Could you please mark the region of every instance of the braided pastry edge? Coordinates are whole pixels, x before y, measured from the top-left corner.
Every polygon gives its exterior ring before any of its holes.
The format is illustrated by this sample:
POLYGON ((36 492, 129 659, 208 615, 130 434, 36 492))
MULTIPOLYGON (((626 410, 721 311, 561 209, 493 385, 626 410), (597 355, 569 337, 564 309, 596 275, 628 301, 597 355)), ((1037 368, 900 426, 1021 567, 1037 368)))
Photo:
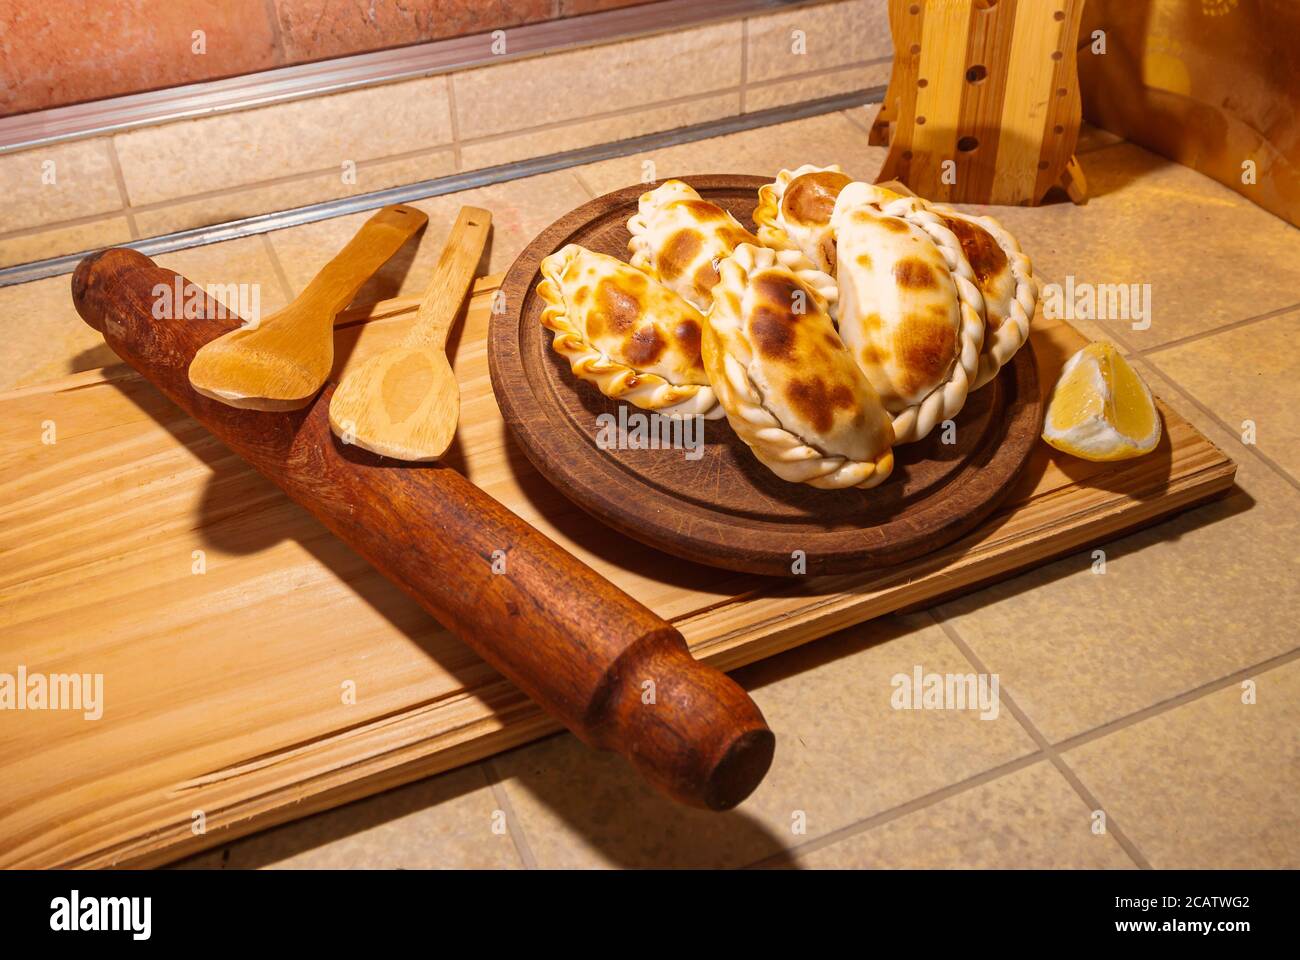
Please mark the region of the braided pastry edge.
POLYGON ((741 303, 736 289, 744 290, 753 272, 781 264, 802 280, 805 273, 820 274, 803 255, 799 253, 800 269, 793 268, 773 250, 742 243, 719 267, 723 278, 715 289, 714 307, 706 319, 705 358, 714 385, 731 426, 760 461, 785 481, 806 483, 821 489, 868 488, 878 485, 891 474, 895 460, 890 446, 873 461, 854 461, 844 456, 820 451, 781 425, 779 419, 764 406, 761 393, 749 376, 744 364, 728 348, 727 341, 734 338, 749 346, 742 333, 741 303), (722 319, 731 330, 720 333, 714 321, 722 319), (709 362, 709 354, 715 350, 722 363, 709 362))
POLYGON ((544 259, 540 268, 544 278, 536 288, 538 296, 546 303, 540 318, 541 325, 554 332, 552 344, 553 350, 568 361, 575 376, 592 383, 607 397, 632 403, 638 407, 671 417, 703 416, 707 419, 717 419, 724 415, 711 386, 691 384, 677 385, 656 374, 640 372, 626 364, 613 360, 593 346, 570 319, 560 279, 571 261, 581 254, 582 247, 571 244, 544 259))
POLYGON ((925 232, 943 256, 958 294, 960 318, 959 335, 959 353, 949 378, 920 401, 895 414, 894 425, 897 444, 919 441, 929 435, 936 425, 957 415, 963 407, 979 369, 984 333, 984 304, 982 295, 974 283, 974 273, 955 235, 942 222, 939 216, 927 210, 917 198, 906 197, 884 203, 881 214, 906 220, 925 232))

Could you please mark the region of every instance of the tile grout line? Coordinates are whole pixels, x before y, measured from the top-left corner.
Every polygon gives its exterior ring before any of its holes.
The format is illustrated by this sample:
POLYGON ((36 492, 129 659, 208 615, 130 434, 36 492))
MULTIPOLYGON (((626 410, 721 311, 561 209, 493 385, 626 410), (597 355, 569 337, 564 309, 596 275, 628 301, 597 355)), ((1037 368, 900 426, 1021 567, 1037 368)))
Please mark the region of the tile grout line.
POLYGON ((275 0, 263 0, 263 6, 271 32, 272 47, 275 65, 286 65, 287 59, 284 46, 282 32, 275 0))
POLYGON ((286 272, 270 238, 270 233, 262 233, 261 236, 266 253, 271 261, 274 272, 285 296, 285 303, 289 305, 295 298, 295 292, 287 277, 286 272))
MULTIPOLYGON (((1090 811, 1105 810, 1104 806, 1060 755, 1056 748, 1029 718, 1006 689, 999 687, 999 698, 1060 774, 1069 784, 1090 811)), ((943 632, 977 671, 986 675, 990 673, 987 667, 963 639, 955 627, 946 617, 940 618, 931 608, 924 612, 943 632)), ((1105 830, 1140 869, 1151 870, 1152 864, 1110 814, 1106 814, 1105 830)))
POLYGON ((479 765, 488 783, 494 799, 505 815, 512 842, 524 868, 530 870, 538 869, 536 858, 527 839, 522 821, 516 814, 491 756, 480 761, 479 765))
POLYGON ((447 76, 447 98, 450 121, 450 130, 452 139, 453 169, 458 172, 462 172, 462 142, 459 130, 458 114, 455 95, 455 73, 447 76))
POLYGON ((575 167, 570 169, 582 189, 588 194, 589 198, 594 199, 598 196, 596 193, 581 174, 582 167, 575 167))
POLYGON ((117 153, 115 139, 109 135, 106 139, 106 145, 110 163, 122 203, 122 212, 126 218, 130 237, 134 240, 140 237, 139 230, 134 215, 126 185, 120 159, 117 153))
MULTIPOLYGON (((133 206, 133 212, 148 213, 161 211, 191 202, 231 197, 269 187, 289 186, 325 176, 335 177, 339 172, 339 165, 334 165, 235 186, 221 188, 133 206)), ((381 157, 355 161, 357 170, 365 170, 391 162, 422 158, 454 151, 451 142, 392 154, 381 157)))
MULTIPOLYGON (((327 167, 241 185, 200 192, 166 200, 136 205, 128 204, 119 210, 97 213, 8 232, 0 233, 0 241, 36 235, 47 231, 91 223, 101 220, 138 213, 153 213, 193 202, 231 197, 269 187, 287 186, 338 173, 338 167, 327 167)), ((421 158, 452 151, 452 144, 445 144, 355 162, 359 171, 390 162, 421 158)))
MULTIPOLYGON (((1231 426, 1197 398, 1164 370, 1146 356, 1141 354, 1133 354, 1136 360, 1156 373, 1186 400, 1222 429, 1230 436, 1239 438, 1239 432, 1231 426)), ((1300 490, 1300 480, 1292 476, 1288 470, 1263 453, 1256 444, 1246 444, 1239 441, 1239 445, 1282 480, 1294 489, 1300 490)))
POLYGON ((1180 707, 1212 695, 1251 677, 1270 672, 1300 658, 1300 646, 1291 650, 1218 678, 1127 715, 1054 743, 1053 748, 1062 752, 1069 751, 1180 707))
MULTIPOLYGON (((1129 355, 1139 363, 1157 374, 1184 399, 1231 436, 1238 436, 1237 431, 1156 363, 1149 355, 1160 351, 1161 346, 1138 349, 1115 329, 1109 321, 1094 320, 1098 327, 1127 350, 1129 355)), ((1283 315, 1300 307, 1300 303, 1275 310, 1186 338, 1177 343, 1184 343, 1213 336, 1225 329, 1235 329, 1257 321, 1283 315)), ((1242 443, 1242 447, 1292 488, 1300 490, 1300 481, 1259 449, 1257 444, 1249 445, 1242 443)))
POLYGON ((741 114, 746 113, 746 97, 748 82, 748 54, 749 18, 745 17, 741 21, 742 27, 739 94, 738 109, 741 114))
POLYGON ((1300 302, 1240 320, 1221 325, 1212 329, 1196 333, 1135 351, 1135 356, 1149 357, 1154 354, 1212 337, 1220 333, 1232 331, 1265 320, 1275 318, 1300 309, 1300 302))
POLYGON ((1093 321, 1102 331, 1106 333, 1128 352, 1130 355, 1137 356, 1140 354, 1140 350, 1111 326, 1109 321, 1104 321, 1099 319, 1093 321))
MULTIPOLYGON (((864 135, 869 141, 870 131, 850 115, 850 108, 836 111, 836 115, 840 117, 852 130, 856 134, 864 135)), ((889 148, 871 147, 868 142, 863 148, 867 150, 886 150, 889 148)))
POLYGON ((63 229, 80 226, 127 216, 128 212, 134 209, 124 206, 118 209, 89 214, 57 221, 50 222, 0 233, 0 242, 12 240, 17 240, 63 229))
POLYGON ((614 119, 668 106, 679 106, 735 92, 736 87, 723 87, 715 90, 675 97, 636 106, 613 109, 571 118, 545 122, 487 134, 464 138, 462 142, 469 146, 488 145, 522 135, 532 135, 560 130, 593 121, 614 119))
POLYGON ((664 99, 647 104, 613 109, 562 120, 554 120, 528 126, 465 138, 461 141, 467 146, 489 145, 520 136, 528 136, 561 130, 587 123, 615 119, 666 107, 681 106, 738 93, 740 88, 736 86, 727 86, 707 91, 664 99))
MULTIPOLYGON (((892 61, 892 57, 867 60, 858 60, 843 64, 827 67, 821 67, 794 74, 781 76, 766 80, 747 82, 746 86, 752 90, 760 90, 793 82, 814 79, 841 73, 850 74, 860 70, 892 61)), ((865 84, 857 89, 865 91, 880 85, 865 84)))
POLYGON ((1046 759, 1043 750, 1036 750, 986 770, 958 782, 947 785, 795 846, 788 847, 751 863, 745 869, 759 869, 778 864, 794 855, 810 853, 826 848, 986 784, 1046 759))
POLYGON ((841 110, 840 113, 858 130, 869 137, 871 131, 867 126, 859 121, 856 117, 852 116, 851 110, 841 110))

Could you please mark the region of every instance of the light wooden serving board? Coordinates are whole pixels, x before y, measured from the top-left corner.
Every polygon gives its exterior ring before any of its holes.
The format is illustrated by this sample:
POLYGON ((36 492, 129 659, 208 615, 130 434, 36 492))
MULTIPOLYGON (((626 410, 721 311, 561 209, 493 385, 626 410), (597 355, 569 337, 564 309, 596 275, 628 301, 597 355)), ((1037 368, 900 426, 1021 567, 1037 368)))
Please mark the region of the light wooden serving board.
MULTIPOLYGON (((77 711, 0 711, 0 866, 92 866, 160 863, 226 840, 495 753, 557 729, 555 724, 362 560, 126 367, 112 367, 0 395, 0 673, 98 673, 104 676, 104 716, 90 721, 77 711), (41 442, 52 422, 56 443, 41 442)), ((1006 504, 972 534, 930 556, 888 570, 799 581, 767 579, 691 565, 628 540, 590 519, 538 476, 507 435, 489 384, 485 340, 496 277, 478 281, 467 317, 449 343, 463 399, 460 431, 446 462, 682 630, 697 656, 728 670, 890 611, 922 604, 1139 527, 1231 488, 1236 464, 1163 404, 1165 440, 1153 456, 1118 464, 1088 464, 1039 446, 1006 504)), ((339 331, 338 368, 349 366, 402 337, 418 301, 400 299, 346 315, 339 331)), ((1084 339, 1067 324, 1037 318, 1033 341, 1044 391, 1084 339)))

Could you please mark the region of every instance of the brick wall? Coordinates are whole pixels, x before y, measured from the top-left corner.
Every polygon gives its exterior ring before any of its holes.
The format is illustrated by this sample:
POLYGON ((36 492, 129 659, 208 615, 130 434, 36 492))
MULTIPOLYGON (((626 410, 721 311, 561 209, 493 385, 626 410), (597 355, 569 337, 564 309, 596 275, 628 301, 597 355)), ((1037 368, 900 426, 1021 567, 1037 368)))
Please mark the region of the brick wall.
POLYGON ((649 2, 645 0, 220 0, 60 0, 56 2, 0 4, 0 116, 259 71, 298 63, 476 33, 649 2))

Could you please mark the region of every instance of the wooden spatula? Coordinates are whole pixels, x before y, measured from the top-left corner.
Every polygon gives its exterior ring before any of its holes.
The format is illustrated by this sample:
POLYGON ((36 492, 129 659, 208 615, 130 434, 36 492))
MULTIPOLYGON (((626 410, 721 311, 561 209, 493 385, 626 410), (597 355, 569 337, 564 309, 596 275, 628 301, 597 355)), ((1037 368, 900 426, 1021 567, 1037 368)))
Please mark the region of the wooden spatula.
POLYGON ((329 409, 330 428, 340 438, 379 455, 407 461, 426 461, 441 458, 455 434, 460 408, 460 393, 445 353, 447 337, 475 275, 491 224, 491 212, 477 207, 462 207, 436 266, 431 285, 419 307, 412 329, 402 343, 379 353, 349 374, 334 392, 329 409))
POLYGON ((251 327, 235 330, 210 342, 197 352, 189 368, 189 380, 195 391, 234 407, 268 411, 294 410, 303 407, 320 391, 333 365, 333 325, 336 314, 350 302, 360 288, 427 222, 427 215, 413 207, 396 204, 379 210, 288 306, 251 327))

